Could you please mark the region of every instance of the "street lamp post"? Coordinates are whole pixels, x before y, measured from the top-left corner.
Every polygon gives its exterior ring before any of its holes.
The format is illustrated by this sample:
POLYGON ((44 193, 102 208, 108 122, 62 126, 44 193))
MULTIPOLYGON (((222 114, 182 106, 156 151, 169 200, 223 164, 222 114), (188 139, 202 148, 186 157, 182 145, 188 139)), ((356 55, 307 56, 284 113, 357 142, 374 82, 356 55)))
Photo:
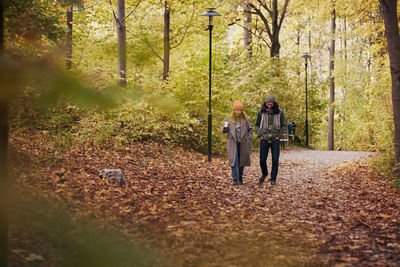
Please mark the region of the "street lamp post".
POLYGON ((308 59, 311 59, 311 57, 309 54, 305 54, 301 56, 301 57, 305 59, 305 100, 306 110, 305 127, 305 131, 306 142, 305 144, 307 148, 309 145, 309 139, 308 122, 308 99, 307 82, 307 75, 308 59))
POLYGON ((207 11, 201 14, 203 16, 208 16, 209 18, 209 24, 208 28, 209 32, 209 104, 208 125, 208 161, 211 162, 211 152, 212 124, 211 102, 211 100, 212 70, 212 37, 213 21, 213 17, 216 16, 222 16, 214 10, 216 9, 214 8, 207 8, 207 11))

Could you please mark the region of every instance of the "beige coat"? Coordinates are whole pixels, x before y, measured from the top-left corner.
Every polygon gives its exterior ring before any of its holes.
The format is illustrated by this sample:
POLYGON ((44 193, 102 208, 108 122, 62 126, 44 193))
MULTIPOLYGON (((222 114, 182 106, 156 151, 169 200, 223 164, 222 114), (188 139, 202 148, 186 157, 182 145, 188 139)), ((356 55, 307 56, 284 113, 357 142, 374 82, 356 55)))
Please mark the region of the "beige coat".
MULTIPOLYGON (((246 115, 246 121, 241 121, 241 127, 240 150, 240 160, 239 165, 240 167, 245 166, 250 166, 251 141, 253 135, 252 128, 250 123, 250 119, 246 115)), ((235 129, 235 125, 230 122, 230 115, 223 121, 229 123, 227 128, 222 127, 222 132, 227 134, 227 148, 229 164, 230 166, 234 166, 236 154, 237 144, 235 129)))

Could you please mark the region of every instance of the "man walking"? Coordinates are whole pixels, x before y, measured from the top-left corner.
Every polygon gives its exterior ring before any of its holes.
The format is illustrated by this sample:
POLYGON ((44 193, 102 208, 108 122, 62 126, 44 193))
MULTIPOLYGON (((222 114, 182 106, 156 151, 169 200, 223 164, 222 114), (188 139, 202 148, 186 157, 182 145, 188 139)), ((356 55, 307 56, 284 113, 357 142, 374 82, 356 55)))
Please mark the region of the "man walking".
POLYGON ((262 172, 259 182, 260 186, 268 175, 267 163, 266 165, 269 150, 271 147, 272 161, 272 167, 270 181, 272 185, 276 185, 276 179, 278 172, 280 149, 280 139, 283 135, 287 126, 285 116, 283 110, 280 109, 273 95, 268 95, 257 114, 257 117, 255 125, 258 137, 260 138, 260 165, 262 172))

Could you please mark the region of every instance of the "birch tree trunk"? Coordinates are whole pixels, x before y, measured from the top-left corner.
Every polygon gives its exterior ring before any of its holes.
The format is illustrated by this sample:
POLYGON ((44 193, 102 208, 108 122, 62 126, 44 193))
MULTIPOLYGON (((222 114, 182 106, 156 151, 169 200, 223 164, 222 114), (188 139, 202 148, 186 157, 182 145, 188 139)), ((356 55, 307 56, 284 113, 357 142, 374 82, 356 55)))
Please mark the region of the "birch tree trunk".
POLYGON ((127 60, 126 47, 126 26, 124 18, 125 18, 125 0, 117 0, 117 17, 116 24, 117 28, 118 50, 118 84, 122 86, 126 86, 127 82, 126 64, 127 60))
POLYGON ((249 4, 244 3, 243 5, 244 11, 244 25, 243 23, 244 31, 244 49, 248 51, 248 54, 251 59, 252 55, 252 49, 251 45, 252 41, 252 35, 249 30, 249 28, 251 25, 252 20, 252 16, 251 13, 249 13, 251 9, 248 5, 249 4))
POLYGON ((66 67, 67 69, 71 69, 72 61, 72 36, 73 24, 72 26, 73 20, 73 6, 72 4, 69 11, 67 11, 67 23, 68 29, 66 41, 66 47, 67 51, 66 56, 66 67))
POLYGON ((164 20, 164 54, 163 63, 164 67, 163 72, 163 80, 166 80, 169 74, 170 66, 170 12, 167 1, 165 1, 164 20))

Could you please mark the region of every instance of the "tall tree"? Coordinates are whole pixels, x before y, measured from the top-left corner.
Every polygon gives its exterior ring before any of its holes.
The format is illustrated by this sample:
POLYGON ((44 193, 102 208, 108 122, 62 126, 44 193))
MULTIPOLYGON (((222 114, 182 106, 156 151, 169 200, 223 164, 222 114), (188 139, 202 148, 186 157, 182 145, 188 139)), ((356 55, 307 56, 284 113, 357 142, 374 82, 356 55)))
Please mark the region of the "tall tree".
POLYGON ((251 9, 247 3, 245 3, 243 4, 244 14, 244 21, 243 25, 244 31, 243 35, 244 34, 243 38, 244 42, 244 49, 248 51, 249 57, 252 57, 252 49, 251 45, 252 41, 252 35, 249 29, 251 25, 252 21, 252 14, 248 12, 251 10, 251 9))
MULTIPOLYGON (((8 236, 8 228, 7 213, 5 207, 5 197, 7 193, 7 180, 8 172, 7 168, 8 136, 8 100, 6 95, 3 91, 0 95, 0 196, 1 194, 0 204, 0 266, 7 266, 8 236)), ((3 64, 4 38, 4 33, 3 0, 0 0, 0 63, 3 64)))
MULTIPOLYGON (((161 53, 157 52, 155 47, 151 44, 153 43, 145 37, 145 32, 141 23, 138 17, 134 15, 134 16, 139 23, 139 30, 143 33, 143 37, 146 43, 150 49, 157 57, 163 64, 163 80, 165 80, 169 77, 170 67, 171 50, 172 50, 180 46, 183 42, 185 38, 192 23, 192 20, 196 11, 195 4, 197 3, 193 1, 193 9, 192 14, 188 23, 181 28, 176 30, 177 34, 171 36, 171 7, 168 3, 168 1, 163 2, 164 15, 164 19, 163 40, 164 48, 163 50, 164 56, 161 56, 161 53), (179 40, 174 42, 182 31, 183 33, 179 40)), ((183 5, 188 6, 183 0, 175 2, 176 6, 183 5)))
POLYGON ((280 43, 279 36, 282 24, 285 17, 286 13, 290 0, 285 0, 281 11, 279 15, 278 6, 278 0, 274 0, 268 1, 269 3, 265 0, 249 0, 247 1, 249 8, 250 6, 252 10, 248 13, 257 15, 263 22, 270 41, 268 45, 270 49, 270 56, 272 57, 279 56, 280 48, 280 43), (267 17, 264 12, 268 12, 269 20, 267 17))
POLYGON ((398 178, 400 175, 400 39, 398 23, 397 8, 397 0, 380 0, 381 7, 384 19, 385 29, 385 33, 387 41, 387 45, 390 63, 391 76, 392 86, 392 98, 393 114, 395 134, 394 137, 395 159, 396 166, 395 167, 395 174, 398 178))
POLYGON ((345 74, 347 77, 347 22, 346 17, 345 15, 343 23, 344 25, 344 60, 345 74))
POLYGON ((336 0, 333 0, 332 3, 333 4, 331 14, 331 40, 329 52, 330 58, 329 70, 330 76, 329 80, 330 88, 330 98, 328 125, 328 150, 334 150, 334 113, 335 95, 334 70, 335 43, 336 18, 335 2, 334 1, 336 0))
POLYGON ((127 80, 127 62, 126 39, 126 34, 125 11, 125 0, 117 0, 117 12, 116 25, 117 29, 118 49, 118 84, 123 85, 121 86, 126 86, 127 80))
POLYGON ((69 69, 71 68, 72 62, 72 45, 73 19, 73 5, 71 4, 70 10, 67 11, 67 23, 68 29, 66 41, 67 50, 66 59, 66 68, 69 69))
POLYGON ((69 0, 69 4, 67 0, 58 0, 63 4, 68 4, 70 5, 69 9, 66 13, 67 19, 67 25, 68 29, 66 37, 66 67, 67 69, 71 69, 72 65, 73 42, 73 13, 76 11, 82 11, 86 9, 91 8, 98 4, 99 2, 93 5, 83 9, 83 4, 81 0, 69 0), (82 8, 77 10, 74 10, 74 4, 82 8))
POLYGON ((163 80, 166 80, 168 76, 169 72, 170 62, 170 10, 168 6, 168 1, 165 1, 164 14, 164 50, 163 67, 164 65, 163 74, 163 80))

